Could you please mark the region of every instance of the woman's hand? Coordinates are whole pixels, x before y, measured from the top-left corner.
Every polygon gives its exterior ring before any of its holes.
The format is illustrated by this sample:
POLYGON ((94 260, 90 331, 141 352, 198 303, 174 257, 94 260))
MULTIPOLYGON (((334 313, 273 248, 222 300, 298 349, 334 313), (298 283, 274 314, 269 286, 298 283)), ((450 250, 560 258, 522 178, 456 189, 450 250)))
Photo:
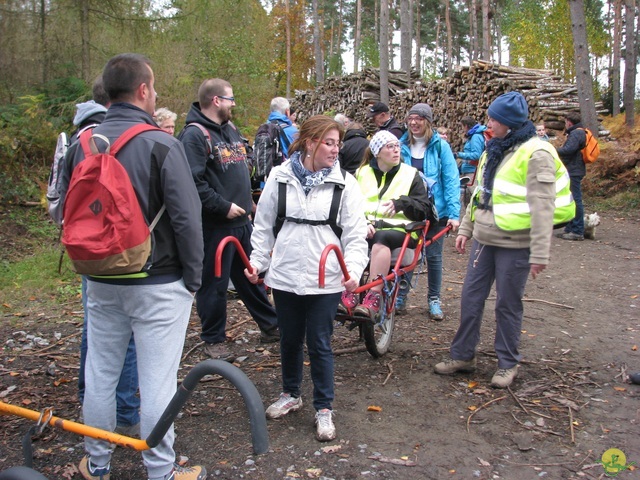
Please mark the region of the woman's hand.
POLYGON ((375 226, 374 228, 373 224, 368 224, 367 227, 367 234, 366 238, 369 239, 373 238, 374 235, 376 231, 375 226))
POLYGON ((456 238, 455 245, 456 249, 460 254, 464 254, 465 250, 466 244, 469 238, 463 235, 458 235, 456 238))
POLYGON ((355 290, 359 285, 359 281, 355 278, 351 277, 348 281, 342 280, 342 284, 345 288, 347 291, 351 292, 355 290))
POLYGON ((393 217, 397 213, 392 199, 381 204, 382 210, 382 214, 389 217, 393 217))
POLYGON ((252 264, 251 266, 251 271, 247 268, 244 269, 244 273, 248 280, 253 284, 257 284, 259 279, 258 275, 258 271, 252 264))

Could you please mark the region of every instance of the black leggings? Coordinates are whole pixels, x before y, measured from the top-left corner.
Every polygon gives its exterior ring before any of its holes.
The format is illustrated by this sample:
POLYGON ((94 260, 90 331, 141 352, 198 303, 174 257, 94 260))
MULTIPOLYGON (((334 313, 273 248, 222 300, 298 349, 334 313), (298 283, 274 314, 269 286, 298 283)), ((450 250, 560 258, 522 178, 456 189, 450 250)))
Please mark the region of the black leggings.
MULTIPOLYGON (((372 238, 368 240, 370 248, 375 244, 381 244, 387 247, 391 250, 401 248, 407 233, 402 231, 390 229, 380 229, 382 230, 377 230, 372 238)), ((411 237, 408 244, 408 248, 415 248, 417 244, 417 240, 411 237)))

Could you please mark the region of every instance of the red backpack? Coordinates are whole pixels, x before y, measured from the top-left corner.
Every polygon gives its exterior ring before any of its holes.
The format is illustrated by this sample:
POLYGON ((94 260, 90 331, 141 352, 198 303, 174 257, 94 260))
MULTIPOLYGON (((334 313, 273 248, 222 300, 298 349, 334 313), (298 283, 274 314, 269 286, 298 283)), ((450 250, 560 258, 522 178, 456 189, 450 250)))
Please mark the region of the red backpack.
MULTIPOLYGON (((151 253, 151 232, 165 210, 164 204, 150 226, 146 222, 133 187, 126 170, 115 156, 127 142, 142 132, 161 129, 147 124, 138 124, 128 129, 103 153, 98 151, 95 142, 93 132, 88 130, 82 133, 79 140, 85 156, 73 171, 64 205, 62 241, 77 273, 92 275, 112 275, 138 273, 143 269, 151 253)), ((105 137, 94 135, 104 140, 108 141, 105 137)))

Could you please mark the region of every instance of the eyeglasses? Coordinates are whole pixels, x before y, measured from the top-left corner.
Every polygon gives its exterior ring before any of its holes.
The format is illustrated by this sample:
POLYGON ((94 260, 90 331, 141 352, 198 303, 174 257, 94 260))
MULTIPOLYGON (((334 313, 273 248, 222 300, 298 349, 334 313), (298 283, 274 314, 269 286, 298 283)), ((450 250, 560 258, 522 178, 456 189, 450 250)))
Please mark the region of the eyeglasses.
POLYGON ((336 146, 339 148, 342 148, 343 144, 343 142, 336 142, 332 140, 329 140, 325 141, 321 141, 319 142, 325 145, 329 148, 332 148, 336 146))
POLYGON ((385 145, 385 149, 386 147, 389 151, 390 150, 400 149, 400 143, 398 142, 392 142, 394 143, 389 143, 385 145))
POLYGON ((230 101, 231 102, 235 102, 235 98, 232 96, 216 95, 219 98, 230 101))
POLYGON ((426 119, 422 117, 418 116, 412 116, 406 118, 406 123, 421 123, 425 121, 426 119))

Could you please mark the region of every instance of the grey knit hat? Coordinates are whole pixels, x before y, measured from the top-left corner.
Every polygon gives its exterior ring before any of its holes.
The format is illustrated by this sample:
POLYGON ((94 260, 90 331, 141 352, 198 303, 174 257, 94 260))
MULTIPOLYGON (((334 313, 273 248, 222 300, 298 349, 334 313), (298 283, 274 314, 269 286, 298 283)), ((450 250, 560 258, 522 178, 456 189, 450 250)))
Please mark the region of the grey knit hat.
POLYGON ((418 103, 411 108, 407 116, 413 115, 417 115, 426 119, 431 123, 433 123, 433 115, 432 108, 428 104, 424 103, 418 103))

